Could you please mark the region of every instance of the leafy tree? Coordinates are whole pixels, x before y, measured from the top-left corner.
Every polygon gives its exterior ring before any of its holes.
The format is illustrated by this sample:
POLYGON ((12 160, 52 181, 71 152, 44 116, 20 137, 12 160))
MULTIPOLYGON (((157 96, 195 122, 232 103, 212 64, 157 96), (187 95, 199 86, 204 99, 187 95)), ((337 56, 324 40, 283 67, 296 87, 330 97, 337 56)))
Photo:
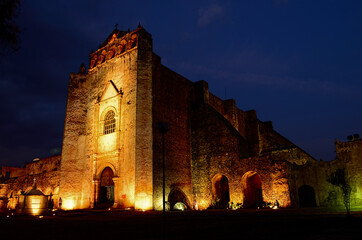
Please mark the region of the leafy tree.
POLYGON ((0 0, 0 56, 6 55, 7 50, 17 51, 20 47, 20 41, 19 36, 20 30, 16 23, 14 19, 18 16, 18 13, 20 5, 20 0, 0 0))
POLYGON ((346 209, 347 215, 348 216, 350 216, 350 204, 351 192, 351 188, 346 176, 345 169, 343 168, 339 168, 333 172, 328 176, 327 177, 327 181, 333 185, 337 186, 342 190, 343 198, 343 202, 346 209))

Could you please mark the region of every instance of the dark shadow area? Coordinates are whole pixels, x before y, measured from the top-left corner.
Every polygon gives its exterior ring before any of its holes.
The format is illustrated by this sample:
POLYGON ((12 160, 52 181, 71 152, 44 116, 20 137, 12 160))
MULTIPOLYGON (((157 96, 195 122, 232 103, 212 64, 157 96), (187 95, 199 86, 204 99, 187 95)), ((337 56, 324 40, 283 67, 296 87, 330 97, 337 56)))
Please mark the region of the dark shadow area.
POLYGON ((213 207, 223 209, 228 208, 229 202, 230 201, 229 188, 228 180, 226 176, 219 174, 218 174, 213 178, 212 183, 212 187, 213 199, 215 203, 213 207))
POLYGON ((107 167, 103 170, 101 177, 100 188, 100 192, 99 201, 97 205, 97 208, 107 208, 112 206, 114 202, 114 184, 113 180, 114 174, 111 168, 107 167))
POLYGON ((251 171, 249 171, 243 175, 242 180, 243 202, 243 206, 246 208, 254 208, 262 205, 263 201, 262 192, 262 185, 260 176, 255 172, 251 171))
POLYGON ((308 185, 304 185, 300 187, 298 191, 299 199, 299 206, 302 207, 316 207, 316 202, 315 193, 314 189, 310 186, 308 185))
POLYGON ((190 203, 187 197, 183 191, 178 188, 173 188, 168 196, 168 201, 170 204, 170 209, 173 210, 176 203, 179 202, 183 203, 186 205, 187 209, 191 209, 190 203))

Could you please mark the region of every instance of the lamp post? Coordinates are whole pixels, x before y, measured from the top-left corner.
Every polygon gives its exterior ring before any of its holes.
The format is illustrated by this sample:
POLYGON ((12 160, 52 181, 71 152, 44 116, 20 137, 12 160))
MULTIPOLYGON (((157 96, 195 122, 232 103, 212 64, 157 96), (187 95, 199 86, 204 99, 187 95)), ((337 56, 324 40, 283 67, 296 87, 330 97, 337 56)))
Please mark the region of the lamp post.
POLYGON ((158 128, 162 135, 162 161, 163 179, 163 239, 165 239, 165 134, 168 130, 169 132, 169 123, 165 122, 159 122, 158 124, 158 128))

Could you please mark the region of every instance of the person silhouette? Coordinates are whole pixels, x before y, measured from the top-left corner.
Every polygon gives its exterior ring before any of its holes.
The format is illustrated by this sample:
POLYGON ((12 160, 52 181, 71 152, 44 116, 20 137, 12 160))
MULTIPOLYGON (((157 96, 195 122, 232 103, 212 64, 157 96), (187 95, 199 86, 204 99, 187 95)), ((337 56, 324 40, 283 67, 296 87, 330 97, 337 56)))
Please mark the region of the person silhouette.
POLYGON ((59 207, 57 208, 60 210, 62 206, 62 199, 60 196, 58 203, 59 207))

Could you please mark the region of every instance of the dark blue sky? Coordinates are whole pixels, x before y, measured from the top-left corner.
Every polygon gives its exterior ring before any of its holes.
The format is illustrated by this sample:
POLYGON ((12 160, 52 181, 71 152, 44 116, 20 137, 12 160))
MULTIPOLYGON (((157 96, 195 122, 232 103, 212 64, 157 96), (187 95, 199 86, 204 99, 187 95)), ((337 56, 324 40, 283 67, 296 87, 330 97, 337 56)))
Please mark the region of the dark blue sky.
POLYGON ((136 29, 139 21, 153 37, 154 52, 161 56, 163 64, 193 81, 208 80, 210 91, 222 98, 235 98, 238 107, 244 110, 256 109, 261 121, 272 121, 276 130, 316 158, 329 161, 334 159, 334 139, 345 141, 347 136, 356 133, 362 134, 362 1, 309 1, 305 0, 231 1, 45 1, 22 1, 20 14, 17 21, 22 31, 21 35, 22 49, 0 62, 0 105, 1 109, 0 128, 0 165, 18 166, 37 157, 49 156, 61 147, 62 142, 68 79, 69 72, 77 72, 81 63, 88 65, 88 56, 91 50, 96 50, 118 23, 121 30, 136 29))

